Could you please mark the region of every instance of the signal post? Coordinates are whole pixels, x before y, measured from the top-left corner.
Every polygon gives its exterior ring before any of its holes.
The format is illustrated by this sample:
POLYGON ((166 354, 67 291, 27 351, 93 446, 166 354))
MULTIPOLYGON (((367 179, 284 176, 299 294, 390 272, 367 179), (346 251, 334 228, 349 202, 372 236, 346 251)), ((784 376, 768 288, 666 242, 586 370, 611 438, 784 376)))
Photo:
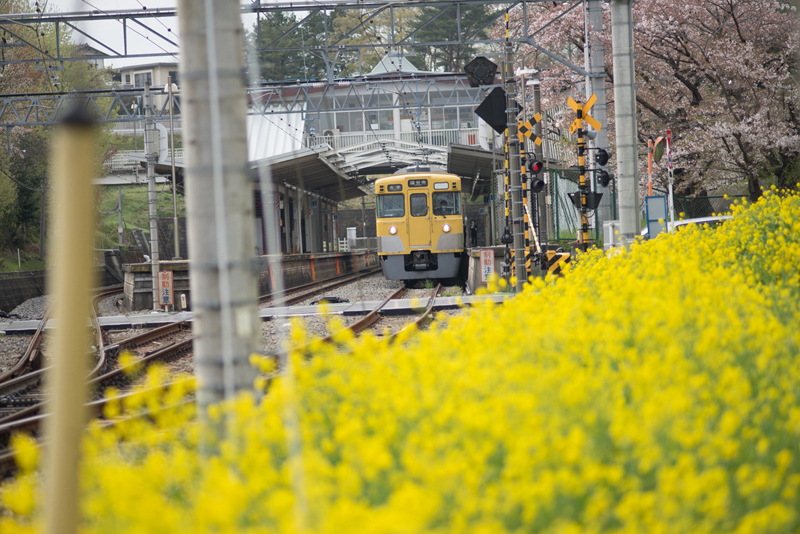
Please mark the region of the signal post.
POLYGON ((522 209, 520 154, 520 145, 518 137, 517 118, 518 109, 516 102, 516 81, 514 71, 513 45, 508 40, 509 31, 508 26, 509 22, 508 13, 506 14, 505 73, 507 129, 509 187, 511 194, 511 224, 513 236, 514 254, 514 261, 516 273, 516 293, 522 293, 526 277, 521 275, 525 270, 524 245, 524 235, 522 209))
POLYGON ((578 142, 579 178, 579 192, 570 194, 570 198, 579 210, 581 218, 580 238, 581 246, 584 252, 588 250, 589 240, 589 231, 588 212, 597 208, 602 197, 601 193, 592 193, 586 179, 585 154, 586 149, 584 135, 583 124, 584 120, 597 131, 601 131, 601 124, 588 114, 597 99, 596 95, 592 94, 588 101, 582 105, 576 102, 570 97, 567 104, 576 112, 576 118, 569 127, 570 134, 577 132, 578 142))

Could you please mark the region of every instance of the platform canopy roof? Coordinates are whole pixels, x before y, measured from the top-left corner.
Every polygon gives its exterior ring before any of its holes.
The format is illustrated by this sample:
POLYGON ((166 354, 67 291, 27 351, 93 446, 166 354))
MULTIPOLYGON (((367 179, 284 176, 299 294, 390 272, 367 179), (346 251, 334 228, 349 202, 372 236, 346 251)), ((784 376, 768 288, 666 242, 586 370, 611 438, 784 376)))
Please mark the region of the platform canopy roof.
POLYGON ((491 179, 493 170, 502 168, 504 163, 504 153, 497 150, 494 154, 490 151, 477 146, 452 144, 448 147, 447 162, 447 171, 462 177, 462 190, 470 194, 470 199, 475 201, 479 196, 489 194, 491 190, 491 179))
POLYGON ((249 162, 250 167, 256 178, 259 172, 270 172, 273 183, 308 192, 335 202, 339 202, 365 195, 367 189, 362 181, 353 174, 347 174, 340 168, 330 161, 326 153, 331 151, 331 147, 325 143, 315 147, 305 147, 282 154, 249 162))

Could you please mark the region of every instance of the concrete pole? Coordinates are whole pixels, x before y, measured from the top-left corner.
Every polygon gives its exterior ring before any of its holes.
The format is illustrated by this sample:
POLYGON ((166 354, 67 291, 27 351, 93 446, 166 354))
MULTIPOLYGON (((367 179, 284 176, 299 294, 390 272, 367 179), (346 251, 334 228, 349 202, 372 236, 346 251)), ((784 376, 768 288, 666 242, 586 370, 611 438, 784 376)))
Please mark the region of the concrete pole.
POLYGON ((637 151, 637 134, 634 60, 632 10, 632 0, 611 0, 612 38, 617 156, 620 228, 620 235, 630 244, 639 232, 639 213, 637 151))
POLYGON ((123 246, 124 230, 123 222, 122 205, 122 186, 118 186, 118 232, 119 246, 121 247, 123 246))
POLYGON ((91 305, 90 292, 94 282, 92 249, 95 226, 94 192, 92 182, 95 161, 92 156, 96 147, 95 132, 89 123, 77 118, 59 126, 53 146, 53 182, 57 193, 51 231, 53 251, 50 269, 54 302, 53 318, 57 326, 50 343, 53 353, 52 366, 48 371, 46 380, 52 395, 48 402, 49 417, 45 420, 46 450, 46 502, 43 509, 46 513, 45 533, 50 534, 73 534, 78 531, 79 511, 79 478, 80 442, 85 422, 86 380, 88 369, 88 319, 91 305))
POLYGON ((174 259, 180 258, 179 235, 177 207, 176 173, 175 162, 174 129, 173 114, 174 98, 172 88, 172 79, 169 75, 167 79, 168 88, 170 128, 170 134, 171 154, 170 156, 171 162, 173 208, 174 249, 174 259))
MULTIPOLYGON (((532 209, 538 211, 536 218, 538 225, 537 230, 540 243, 546 243, 548 240, 548 229, 546 203, 547 190, 546 189, 541 193, 535 194, 536 202, 531 205, 532 209)), ((545 142, 542 125, 543 121, 539 121, 534 126, 534 134, 542 140, 542 145, 537 145, 533 142, 534 153, 537 160, 542 162, 547 165, 544 155, 543 147, 545 142)), ((533 97, 534 115, 541 112, 540 77, 540 73, 537 72, 534 76, 533 83, 533 97)), ((541 179, 544 179, 544 171, 542 171, 541 179)))
POLYGON ((514 65, 513 46, 509 41, 505 43, 505 80, 507 125, 509 153, 509 169, 511 200, 511 212, 513 240, 515 253, 516 287, 517 293, 522 293, 524 283, 527 281, 524 253, 524 230, 523 226, 520 155, 520 145, 518 137, 516 98, 516 82, 514 72, 514 65))
MULTIPOLYGON (((590 114, 603 126, 592 142, 594 147, 608 150, 608 134, 607 111, 605 84, 605 69, 604 58, 605 50, 602 38, 603 26, 603 9, 601 0, 587 0, 586 14, 587 28, 586 32, 588 56, 589 61, 585 68, 590 74, 590 84, 591 90, 587 96, 587 101, 593 92, 597 98, 590 114)), ((609 206, 612 200, 612 195, 606 193, 600 203, 605 207, 609 206)), ((603 169, 590 157, 590 167, 597 169, 603 169)), ((596 216, 596 223, 602 228, 603 220, 596 216)), ((595 214, 603 213, 598 209, 595 214)))
POLYGON ((304 253, 302 244, 303 240, 303 228, 302 224, 303 210, 304 210, 302 194, 299 190, 294 190, 294 196, 295 200, 294 205, 294 210, 296 230, 295 235, 295 244, 297 252, 301 254, 304 253))
POLYGON ((148 199, 149 211, 150 241, 152 284, 152 292, 153 310, 159 310, 158 287, 159 259, 158 234, 156 204, 155 173, 155 166, 158 156, 157 143, 158 137, 153 118, 153 96, 150 88, 150 84, 145 82, 145 103, 146 116, 145 135, 145 153, 147 164, 148 199))
POLYGON ((40 212, 40 232, 39 255, 40 259, 44 260, 45 256, 46 225, 46 208, 47 186, 47 174, 44 173, 43 177, 40 212))
POLYGON ((603 10, 601 0, 587 0, 587 19, 588 23, 587 34, 589 57, 589 63, 586 70, 590 72, 590 90, 587 95, 587 101, 593 92, 598 98, 592 108, 591 115, 603 126, 593 141, 596 148, 608 149, 607 110, 605 84, 605 71, 604 58, 605 50, 602 38, 603 26, 602 14, 603 10))
POLYGON ((257 313, 257 282, 252 268, 254 236, 252 187, 247 172, 246 117, 246 101, 242 28, 238 0, 179 0, 178 7, 181 42, 180 72, 182 81, 184 134, 187 140, 185 185, 188 216, 188 239, 192 256, 190 276, 194 307, 193 329, 196 333, 194 348, 198 385, 197 400, 201 417, 205 417, 209 405, 233 397, 238 391, 251 389, 255 375, 248 358, 260 349, 260 325, 257 313))
POLYGON ((367 237, 366 230, 367 224, 366 220, 365 203, 365 199, 366 195, 362 195, 362 205, 361 209, 362 219, 362 237, 367 237))

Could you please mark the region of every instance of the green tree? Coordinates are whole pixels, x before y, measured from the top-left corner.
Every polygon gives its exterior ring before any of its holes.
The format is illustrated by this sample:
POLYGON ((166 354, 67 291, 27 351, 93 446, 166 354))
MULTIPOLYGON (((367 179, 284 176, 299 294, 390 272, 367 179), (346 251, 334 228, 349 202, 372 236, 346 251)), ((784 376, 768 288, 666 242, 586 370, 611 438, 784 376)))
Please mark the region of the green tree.
MULTIPOLYGON (((468 39, 473 40, 487 37, 488 31, 483 29, 493 16, 490 7, 480 5, 476 6, 461 5, 460 14, 455 5, 449 7, 437 18, 430 23, 425 25, 441 11, 439 7, 426 7, 420 8, 412 26, 423 28, 416 32, 416 41, 437 42, 455 42, 461 39, 468 39)), ((477 51, 475 45, 463 44, 441 45, 424 48, 422 54, 424 62, 429 70, 442 70, 446 72, 457 72, 476 55, 477 51)), ((421 62, 418 58, 415 63, 421 62)))
MULTIPOLYGON (((7 148, 0 153, 0 248, 17 247, 23 248, 25 244, 38 241, 41 216, 41 197, 46 172, 49 168, 51 126, 34 126, 30 127, 15 127, 9 132, 7 148)), ((66 92, 90 88, 104 87, 106 81, 110 80, 110 71, 106 69, 97 69, 89 63, 80 61, 64 62, 64 68, 57 70, 37 70, 36 65, 31 63, 4 64, 0 85, 0 94, 6 94, 61 91, 66 92)), ((22 39, 34 44, 45 52, 56 49, 56 37, 50 25, 20 25, 14 29, 16 38, 6 34, 6 41, 22 39)), ((41 59, 33 48, 27 46, 2 48, 5 61, 25 59, 41 59)), ((27 0, 0 0, 0 13, 34 12, 34 6, 27 0)), ((109 134, 101 137, 98 172, 104 159, 114 152, 113 139, 109 134)), ((74 55, 71 32, 61 32, 60 48, 66 57, 74 55)), ((107 102, 98 102, 101 109, 107 110, 111 103, 109 98, 107 102)), ((49 112, 53 112, 56 104, 52 103, 49 112)))
POLYGON ((276 11, 263 14, 254 26, 252 32, 249 36, 250 40, 258 49, 258 58, 261 78, 266 81, 281 81, 287 79, 295 79, 301 77, 301 71, 302 63, 298 53, 272 49, 291 46, 300 46, 296 43, 292 32, 284 36, 282 35, 298 23, 294 13, 276 11))

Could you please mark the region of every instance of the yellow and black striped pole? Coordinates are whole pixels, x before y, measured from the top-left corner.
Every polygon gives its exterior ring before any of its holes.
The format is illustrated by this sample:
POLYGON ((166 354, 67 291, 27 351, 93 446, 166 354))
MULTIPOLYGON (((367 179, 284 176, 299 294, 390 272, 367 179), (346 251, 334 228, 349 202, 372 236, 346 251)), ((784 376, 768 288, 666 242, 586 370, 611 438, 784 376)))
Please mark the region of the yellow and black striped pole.
POLYGON ((581 205, 580 204, 581 224, 581 245, 584 252, 588 250, 589 233, 588 216, 587 195, 589 188, 585 174, 585 141, 583 135, 582 121, 583 119, 583 110, 579 108, 577 111, 577 117, 579 124, 577 131, 578 140, 579 180, 579 186, 581 205))
MULTIPOLYGON (((505 229, 511 229, 511 222, 510 218, 511 210, 510 182, 509 169, 509 155, 508 130, 506 127, 504 137, 505 141, 504 146, 504 165, 505 169, 504 180, 505 219, 505 229)), ((514 247, 507 241, 505 257, 507 266, 507 271, 509 276, 515 276, 514 247)))
MULTIPOLYGON (((524 134, 518 131, 520 146, 521 174, 522 199, 523 205, 525 260, 525 266, 526 270, 525 277, 526 282, 530 277, 532 273, 531 236, 532 222, 529 216, 528 193, 527 189, 528 179, 526 171, 525 140, 524 134)), ((521 119, 518 125, 522 125, 521 119)))

